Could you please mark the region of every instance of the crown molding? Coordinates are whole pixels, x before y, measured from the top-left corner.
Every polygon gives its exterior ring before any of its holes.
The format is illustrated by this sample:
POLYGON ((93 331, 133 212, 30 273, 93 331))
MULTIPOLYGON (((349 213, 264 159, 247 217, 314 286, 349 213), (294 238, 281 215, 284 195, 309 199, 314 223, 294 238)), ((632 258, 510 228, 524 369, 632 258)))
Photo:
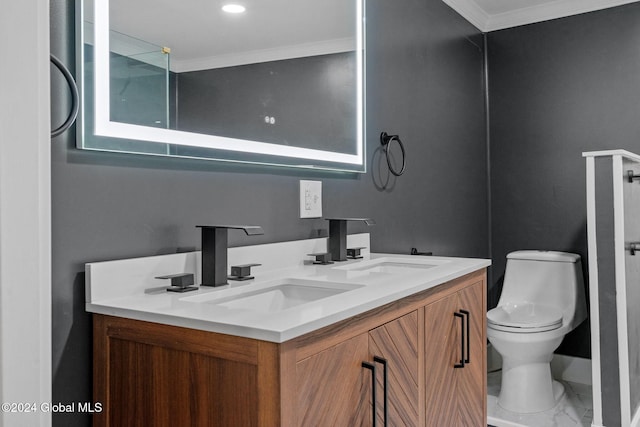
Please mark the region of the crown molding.
POLYGON ((484 31, 488 32, 523 25, 576 15, 609 8, 635 2, 638 0, 557 0, 557 1, 514 11, 491 16, 487 22, 484 31))
POLYGON ((441 0, 481 31, 485 32, 484 28, 485 28, 491 16, 473 0, 441 0))
POLYGON ((480 30, 484 32, 489 32, 544 21, 600 10, 636 2, 639 0, 558 0, 539 5, 517 9, 502 13, 491 15, 485 11, 473 0, 442 0, 480 30))

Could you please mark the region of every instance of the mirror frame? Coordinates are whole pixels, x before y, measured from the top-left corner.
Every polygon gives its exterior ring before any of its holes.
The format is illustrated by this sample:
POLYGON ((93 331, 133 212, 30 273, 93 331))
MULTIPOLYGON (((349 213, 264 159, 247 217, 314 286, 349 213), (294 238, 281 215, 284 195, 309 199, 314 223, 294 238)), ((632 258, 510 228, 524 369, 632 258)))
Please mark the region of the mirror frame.
POLYGON ((83 130, 77 133, 77 148, 101 151, 112 151, 173 157, 199 158, 209 160, 258 164, 314 169, 365 173, 366 169, 365 154, 365 53, 364 24, 365 0, 351 0, 356 2, 356 74, 357 78, 356 127, 356 154, 350 154, 269 143, 182 131, 116 122, 110 120, 110 86, 109 63, 110 57, 109 34, 109 0, 91 0, 94 4, 93 40, 94 44, 94 84, 90 85, 85 82, 84 46, 85 42, 83 1, 78 1, 77 51, 81 99, 81 114, 79 121, 83 130), (116 138, 121 140, 150 142, 169 147, 174 146, 185 146, 203 149, 204 154, 184 156, 170 153, 169 149, 164 152, 150 152, 127 150, 120 150, 97 144, 85 144, 85 139, 91 136, 101 138, 116 138), (89 111, 85 102, 85 93, 93 89, 94 100, 93 113, 89 111), (93 120, 94 130, 92 136, 87 133, 87 120, 93 120))

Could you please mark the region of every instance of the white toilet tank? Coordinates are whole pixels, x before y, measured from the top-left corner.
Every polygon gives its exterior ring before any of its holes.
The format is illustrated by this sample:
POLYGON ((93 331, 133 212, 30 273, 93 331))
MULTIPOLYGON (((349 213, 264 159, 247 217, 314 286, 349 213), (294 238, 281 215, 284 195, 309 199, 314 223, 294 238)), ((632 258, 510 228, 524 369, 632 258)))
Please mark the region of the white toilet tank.
POLYGON ((507 255, 507 262, 503 287, 498 306, 510 304, 527 303, 539 304, 558 308, 563 314, 563 325, 573 329, 586 319, 587 311, 584 290, 583 275, 580 256, 576 254, 552 251, 536 251, 529 250, 513 252, 507 255))

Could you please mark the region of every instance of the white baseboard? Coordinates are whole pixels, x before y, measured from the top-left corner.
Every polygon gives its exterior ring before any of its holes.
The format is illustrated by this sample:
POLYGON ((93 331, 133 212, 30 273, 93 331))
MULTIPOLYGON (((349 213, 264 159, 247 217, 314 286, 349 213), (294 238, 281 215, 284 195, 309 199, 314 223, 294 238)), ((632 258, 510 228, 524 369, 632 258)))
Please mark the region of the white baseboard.
POLYGON ((591 385, 592 381, 591 360, 589 359, 555 354, 551 364, 552 376, 554 378, 581 384, 591 385))

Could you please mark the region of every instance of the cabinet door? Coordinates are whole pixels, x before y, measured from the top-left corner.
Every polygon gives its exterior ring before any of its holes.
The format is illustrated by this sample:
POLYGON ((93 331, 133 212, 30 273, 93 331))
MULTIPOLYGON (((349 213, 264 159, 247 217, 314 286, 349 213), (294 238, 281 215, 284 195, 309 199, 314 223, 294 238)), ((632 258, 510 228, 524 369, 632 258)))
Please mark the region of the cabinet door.
MULTIPOLYGON (((419 421, 419 374, 420 370, 418 330, 418 313, 415 311, 377 328, 369 332, 369 339, 370 361, 376 356, 386 360, 387 378, 387 394, 388 426, 417 426, 419 421)), ((377 425, 384 426, 384 371, 379 363, 376 363, 377 391, 377 403, 376 407, 377 415, 377 425)))
POLYGON ((264 359, 261 347, 274 359, 277 354, 277 345, 269 343, 259 343, 254 340, 127 319, 94 314, 94 399, 103 403, 104 411, 94 414, 93 425, 97 427, 118 426, 162 427, 185 426, 273 426, 279 423, 279 413, 271 408, 278 405, 261 396, 262 391, 279 384, 277 378, 259 367, 258 362, 264 359))
POLYGON ((296 389, 298 394, 297 417, 297 426, 371 426, 370 398, 371 394, 371 373, 362 367, 362 362, 368 359, 368 337, 366 333, 357 336, 311 356, 301 361, 296 364, 296 389))
POLYGON ((455 370, 458 402, 458 414, 461 426, 477 426, 486 425, 486 325, 485 321, 486 311, 485 304, 486 304, 484 287, 481 281, 458 292, 459 301, 458 308, 469 311, 469 347, 468 351, 469 363, 466 363, 464 368, 455 370))
POLYGON ((425 307, 426 389, 426 426, 434 426, 469 427, 486 425, 486 303, 484 281, 479 281, 449 296, 425 307))
POLYGON ((456 385, 457 378, 455 365, 459 363, 461 356, 461 348, 460 321, 452 315, 459 310, 457 294, 454 294, 425 307, 425 390, 426 426, 440 427, 445 426, 459 426, 457 413, 458 407, 456 385))

